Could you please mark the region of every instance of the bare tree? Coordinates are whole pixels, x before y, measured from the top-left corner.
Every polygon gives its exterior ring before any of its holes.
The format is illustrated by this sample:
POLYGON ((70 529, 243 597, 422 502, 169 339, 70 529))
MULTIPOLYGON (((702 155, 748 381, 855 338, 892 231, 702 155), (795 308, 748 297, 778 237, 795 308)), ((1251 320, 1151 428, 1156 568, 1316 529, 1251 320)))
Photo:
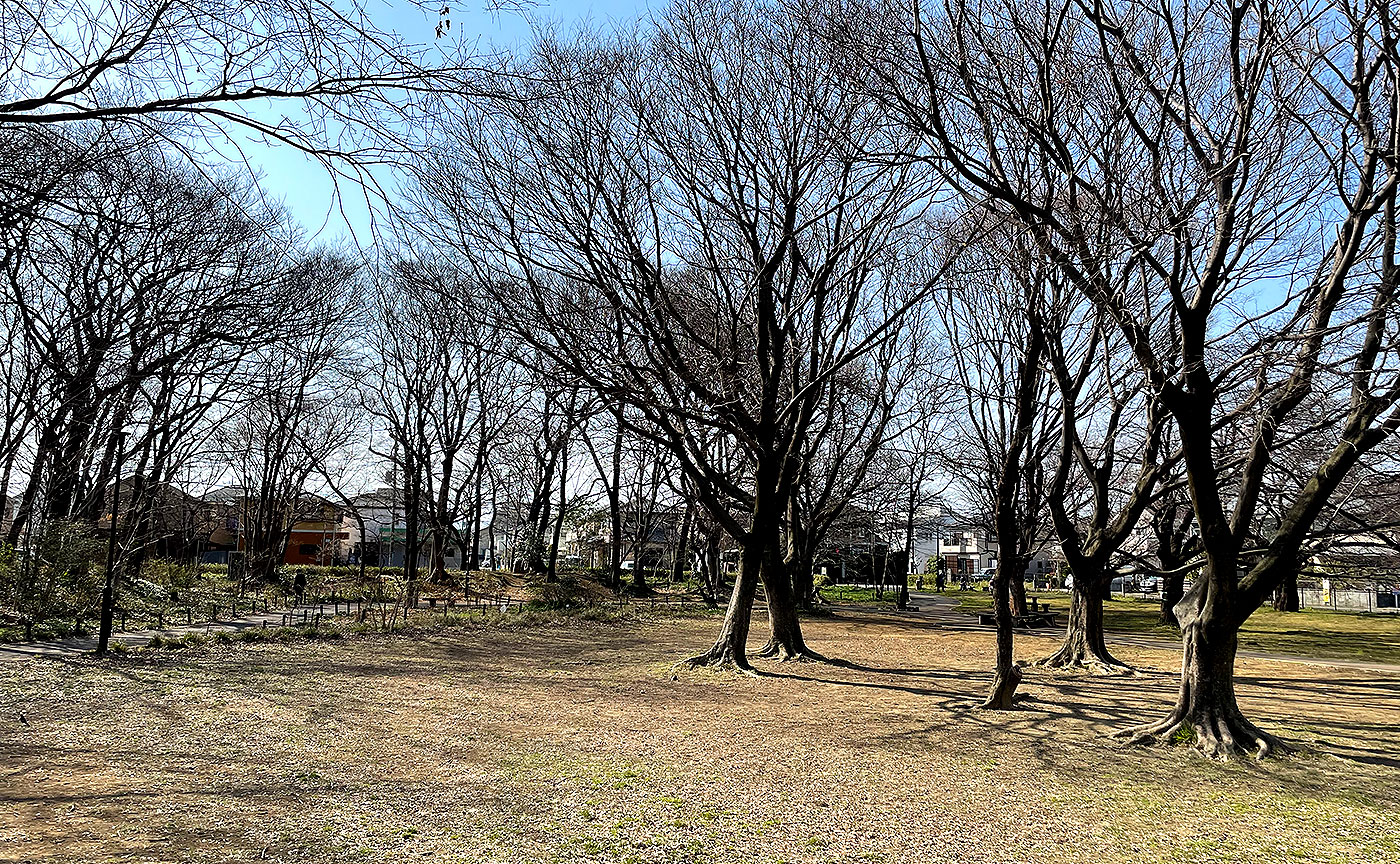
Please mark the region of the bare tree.
POLYGON ((445 30, 434 46, 416 45, 374 22, 360 0, 155 0, 143 3, 35 1, 0 8, 0 134, 27 127, 93 123, 126 129, 128 141, 166 141, 197 166, 208 166, 212 152, 240 160, 246 139, 293 147, 320 162, 333 177, 348 177, 361 189, 379 189, 373 166, 398 160, 415 149, 411 134, 453 98, 480 94, 491 69, 464 63, 465 43, 452 43, 445 30), (276 103, 294 103, 293 110, 268 110, 276 103))
POLYGON ((1042 256, 1115 325, 1176 429, 1204 561, 1200 576, 1174 611, 1185 636, 1179 700, 1166 719, 1129 731, 1138 740, 1175 740, 1182 731, 1208 754, 1269 753, 1278 743, 1244 717, 1236 704, 1233 671, 1239 625, 1295 570, 1310 528, 1354 466, 1400 426, 1394 358, 1395 236, 1397 51, 1391 7, 1382 2, 1293 5, 1209 3, 1168 7, 1132 0, 1028 7, 1008 2, 973 5, 951 0, 930 14, 881 7, 868 21, 881 38, 866 42, 867 69, 884 105, 925 138, 928 158, 970 199, 1024 225, 1042 256), (1274 463, 1304 427, 1329 443, 1308 466, 1298 466, 1275 521, 1263 522, 1260 504, 1274 463), (1335 390, 1346 394, 1325 424, 1310 407, 1335 390))
POLYGON ((607 405, 628 405, 623 423, 671 451, 709 513, 742 548, 743 558, 725 623, 714 647, 693 661, 745 666, 749 614, 761 577, 771 618, 768 652, 785 659, 812 656, 802 637, 780 541, 785 510, 813 415, 833 377, 870 352, 890 326, 927 289, 894 280, 891 251, 925 199, 916 174, 903 164, 875 164, 860 158, 885 130, 826 64, 828 55, 801 19, 763 4, 738 2, 723 5, 679 4, 640 40, 543 41, 522 68, 520 96, 450 131, 455 152, 435 153, 423 187, 436 233, 503 277, 495 284, 513 287, 502 306, 528 313, 513 322, 519 335, 552 364, 587 384, 607 405))
POLYGON ((992 689, 983 707, 1010 710, 1022 674, 1013 657, 1014 616, 1025 615, 1024 575, 1035 550, 1043 541, 1045 481, 1043 466, 1054 436, 1045 363, 1048 348, 1044 318, 1049 287, 1044 268, 1016 231, 1004 229, 988 235, 988 241, 963 254, 960 274, 951 289, 938 297, 938 307, 952 352, 956 391, 963 404, 959 439, 945 463, 971 512, 995 530, 998 546, 996 569, 991 581, 997 635, 996 670, 992 689))
POLYGON ((1110 332, 1098 311, 1062 289, 1059 300, 1048 305, 1059 310, 1047 326, 1047 365, 1055 382, 1060 411, 1058 454, 1046 498, 1059 544, 1071 574, 1071 604, 1065 639, 1058 651, 1040 662, 1049 667, 1089 667, 1106 672, 1127 668, 1109 653, 1104 636, 1103 603, 1113 579, 1110 565, 1156 495, 1158 480, 1168 469, 1162 453, 1162 415, 1117 333, 1110 332))
POLYGON ((311 493, 310 483, 332 452, 349 445, 359 426, 346 418, 356 407, 344 398, 348 335, 358 328, 351 310, 359 308, 354 293, 359 281, 359 265, 340 256, 323 252, 296 263, 287 277, 301 308, 300 327, 250 358, 250 367, 235 410, 220 426, 218 434, 222 455, 236 485, 230 494, 238 510, 240 540, 247 558, 246 574, 267 584, 276 583, 294 524, 320 513, 325 501, 311 493))

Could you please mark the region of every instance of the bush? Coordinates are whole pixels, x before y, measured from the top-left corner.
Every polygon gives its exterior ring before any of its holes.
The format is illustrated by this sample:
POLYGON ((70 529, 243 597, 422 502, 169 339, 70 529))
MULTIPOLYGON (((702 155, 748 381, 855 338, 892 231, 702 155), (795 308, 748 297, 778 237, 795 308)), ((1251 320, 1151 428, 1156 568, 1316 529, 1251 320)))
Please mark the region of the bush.
POLYGON ((540 582, 531 586, 532 599, 526 604, 532 609, 561 610, 585 605, 585 599, 579 580, 571 576, 561 576, 556 582, 540 582))

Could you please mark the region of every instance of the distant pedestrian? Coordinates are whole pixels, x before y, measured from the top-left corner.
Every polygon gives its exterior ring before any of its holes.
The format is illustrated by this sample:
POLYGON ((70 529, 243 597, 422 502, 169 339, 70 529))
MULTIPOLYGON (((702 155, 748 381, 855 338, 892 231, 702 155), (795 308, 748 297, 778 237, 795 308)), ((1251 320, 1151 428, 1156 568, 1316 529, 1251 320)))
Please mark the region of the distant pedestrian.
POLYGON ((936 591, 940 593, 944 591, 947 582, 945 574, 940 573, 936 575, 935 582, 936 591))

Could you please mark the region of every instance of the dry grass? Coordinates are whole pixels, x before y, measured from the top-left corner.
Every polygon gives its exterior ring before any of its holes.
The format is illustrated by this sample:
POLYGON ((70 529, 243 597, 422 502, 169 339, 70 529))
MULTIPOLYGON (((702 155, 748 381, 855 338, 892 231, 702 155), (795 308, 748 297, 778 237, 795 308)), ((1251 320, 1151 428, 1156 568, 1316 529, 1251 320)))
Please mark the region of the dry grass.
POLYGON ((808 623, 813 644, 856 665, 767 665, 758 679, 710 672, 669 673, 672 661, 707 644, 713 619, 449 631, 417 638, 367 637, 343 642, 222 647, 113 663, 30 661, 0 667, 0 860, 43 862, 129 861, 796 862, 1395 861, 1400 850, 1392 819, 1400 803, 1400 759, 1394 754, 1400 679, 1321 667, 1241 661, 1242 705, 1255 720, 1305 746, 1299 756, 1259 763, 1214 764, 1185 751, 1126 749, 1100 734, 1162 713, 1174 690, 1175 655, 1145 650, 1121 652, 1149 671, 1131 680, 1028 671, 1025 708, 1006 716, 972 709, 987 682, 988 635, 941 630, 873 611, 808 623))

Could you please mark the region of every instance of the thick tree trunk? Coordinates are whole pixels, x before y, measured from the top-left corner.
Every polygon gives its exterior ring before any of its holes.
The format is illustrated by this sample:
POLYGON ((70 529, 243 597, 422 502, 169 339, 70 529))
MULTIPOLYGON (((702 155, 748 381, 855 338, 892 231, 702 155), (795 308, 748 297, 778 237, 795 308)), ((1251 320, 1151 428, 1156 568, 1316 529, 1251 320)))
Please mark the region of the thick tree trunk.
POLYGON ((806 646, 802 633, 798 613, 798 605, 784 558, 776 542, 770 542, 764 552, 763 566, 760 575, 766 596, 770 626, 770 639, 760 651, 761 656, 783 661, 820 660, 824 659, 806 646))
POLYGON ((1285 612, 1300 612, 1300 602, 1296 570, 1290 570, 1286 574, 1275 593, 1273 601, 1273 608, 1278 611, 1285 612))
POLYGON ((1171 626, 1179 626, 1175 615, 1174 608, 1181 600, 1184 594, 1185 574, 1179 570, 1165 574, 1162 578, 1162 594, 1159 621, 1163 624, 1171 626))
POLYGON ((1273 752, 1287 749, 1278 739, 1260 730, 1244 717, 1237 704, 1234 683, 1234 663, 1238 645, 1236 628, 1214 618, 1223 617, 1221 612, 1201 602, 1205 582, 1198 582, 1176 607, 1175 613, 1183 628, 1183 657, 1180 687, 1176 705, 1167 717, 1159 721, 1124 730, 1118 735, 1130 738, 1132 743, 1191 744, 1209 756, 1223 758, 1252 753, 1261 758, 1273 752))
POLYGON ((1104 596, 1108 585, 1101 572, 1097 579, 1090 574, 1075 573, 1071 592, 1071 604, 1065 637, 1060 647, 1055 653, 1041 661, 1037 665, 1055 668, 1085 668, 1103 672, 1119 672, 1130 671, 1130 667, 1114 658, 1106 647, 1104 627, 1104 596))

